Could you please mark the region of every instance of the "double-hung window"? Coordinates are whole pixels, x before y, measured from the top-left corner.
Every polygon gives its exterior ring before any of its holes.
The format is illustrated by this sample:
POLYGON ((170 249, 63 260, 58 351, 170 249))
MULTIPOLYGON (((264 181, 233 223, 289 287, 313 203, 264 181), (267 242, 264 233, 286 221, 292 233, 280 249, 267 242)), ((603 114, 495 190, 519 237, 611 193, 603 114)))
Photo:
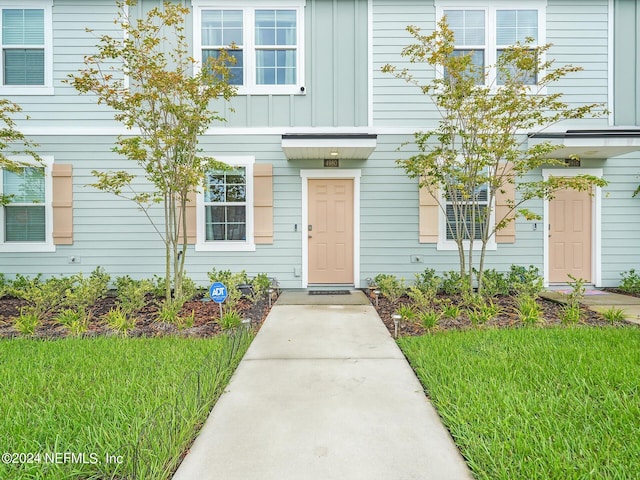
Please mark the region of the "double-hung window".
POLYGON ((303 77, 304 70, 303 53, 303 22, 304 0, 282 0, 276 3, 266 3, 247 0, 246 2, 238 1, 193 0, 196 58, 200 59, 205 67, 209 58, 218 58, 221 50, 225 50, 235 61, 229 64, 231 76, 230 83, 237 86, 239 94, 263 93, 268 94, 291 94, 302 93, 304 84, 303 77))
POLYGON ((456 192, 452 195, 445 195, 446 207, 446 241, 455 241, 458 237, 467 240, 472 239, 477 240, 482 238, 486 223, 486 216, 488 212, 488 188, 487 184, 483 184, 476 189, 472 198, 468 198, 466 202, 463 195, 459 192, 456 192))
POLYGON ((23 166, 14 170, 4 169, 0 170, 0 251, 28 251, 49 250, 53 248, 52 237, 51 178, 49 172, 51 166, 32 165, 34 166, 23 166))
POLYGON ((52 94, 52 18, 51 14, 52 0, 27 0, 8 2, 0 0, 0 37, 2 58, 1 62, 0 93, 7 94, 52 94))
MULTIPOLYGON (((437 2, 439 16, 446 16, 449 27, 454 32, 456 54, 472 54, 472 63, 481 71, 486 71, 486 81, 488 85, 503 85, 505 80, 494 69, 487 71, 485 69, 496 64, 497 60, 506 48, 519 42, 524 44, 527 39, 533 39, 533 45, 541 45, 544 41, 544 19, 546 2, 533 0, 513 7, 513 2, 504 2, 497 0, 480 6, 469 6, 470 2, 461 3, 455 0, 437 2)), ((528 72, 523 80, 526 85, 535 85, 537 81, 537 74, 528 72)), ((484 81, 480 75, 477 83, 484 81)))
POLYGON ((219 160, 230 165, 230 169, 209 171, 206 176, 204 188, 199 205, 197 231, 198 239, 197 250, 251 250, 255 248, 253 236, 253 157, 215 157, 219 160))

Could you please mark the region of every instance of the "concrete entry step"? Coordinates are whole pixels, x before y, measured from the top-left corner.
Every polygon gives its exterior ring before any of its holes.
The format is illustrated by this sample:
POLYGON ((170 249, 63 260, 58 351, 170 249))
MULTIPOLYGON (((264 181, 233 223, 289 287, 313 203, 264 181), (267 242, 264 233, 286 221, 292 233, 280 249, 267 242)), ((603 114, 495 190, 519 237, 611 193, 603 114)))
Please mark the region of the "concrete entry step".
POLYGON ((370 305, 370 302, 364 293, 359 290, 343 290, 337 291, 331 290, 309 289, 301 290, 286 290, 281 293, 277 301, 277 305, 370 305))

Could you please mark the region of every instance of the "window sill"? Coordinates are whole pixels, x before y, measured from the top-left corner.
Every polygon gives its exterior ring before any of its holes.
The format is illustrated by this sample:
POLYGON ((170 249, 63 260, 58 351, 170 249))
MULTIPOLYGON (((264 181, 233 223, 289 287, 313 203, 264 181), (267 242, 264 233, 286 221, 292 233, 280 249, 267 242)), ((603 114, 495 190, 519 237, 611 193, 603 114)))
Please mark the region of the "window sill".
POLYGON ((4 243, 0 245, 0 253, 30 253, 51 252, 55 252, 56 248, 54 244, 34 243, 4 243))
POLYGON ((302 96, 306 95, 306 90, 304 86, 292 85, 267 85, 263 86, 237 86, 237 96, 264 95, 298 95, 302 96))
POLYGON ((195 251, 209 252, 228 251, 237 251, 235 252, 248 251, 246 252, 256 251, 256 247, 254 243, 236 242, 207 242, 203 243, 197 243, 195 246, 195 251))
POLYGON ((43 96, 47 95, 49 96, 54 95, 54 88, 46 86, 0 86, 0 95, 6 96, 15 95, 26 95, 43 96))
MULTIPOLYGON (((436 250, 441 251, 457 251, 458 247, 456 243, 452 241, 444 241, 440 240, 437 244, 436 250)), ((497 250, 497 245, 495 241, 492 240, 487 243, 487 251, 493 251, 497 250)), ((479 241, 474 241, 473 251, 480 251, 483 244, 479 241)), ((468 242, 465 242, 465 250, 469 250, 469 246, 468 242)))

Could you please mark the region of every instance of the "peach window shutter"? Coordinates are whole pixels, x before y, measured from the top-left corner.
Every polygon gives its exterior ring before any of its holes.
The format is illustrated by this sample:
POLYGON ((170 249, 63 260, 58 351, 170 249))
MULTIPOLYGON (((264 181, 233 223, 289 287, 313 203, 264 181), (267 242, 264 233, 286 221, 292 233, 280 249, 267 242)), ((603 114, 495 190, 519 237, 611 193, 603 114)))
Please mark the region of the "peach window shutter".
POLYGON ((421 187, 419 190, 419 243, 438 243, 439 225, 439 206, 437 200, 431 195, 426 187, 421 187))
MULTIPOLYGON (((502 191, 498 190, 495 195, 495 215, 496 221, 500 221, 506 215, 510 208, 508 204, 515 201, 515 185, 512 183, 507 183, 503 186, 502 191)), ((506 227, 496 232, 496 243, 515 243, 515 233, 516 235, 514 215, 513 213, 507 217, 512 219, 506 226, 506 227)), ((513 177, 512 171, 512 163, 507 163, 507 173, 513 177)))
POLYGON ((273 171, 272 164, 254 164, 254 240, 256 244, 273 244, 273 171))
MULTIPOLYGON (((197 196, 196 192, 190 192, 187 197, 188 203, 187 201, 185 212, 187 236, 187 244, 192 245, 196 243, 197 239, 197 213, 196 200, 197 196)), ((179 223, 179 238, 182 242, 182 222, 179 223)))
POLYGON ((73 244, 73 194, 72 165, 68 164, 54 164, 52 166, 52 200, 53 222, 53 243, 56 245, 68 245, 73 244))

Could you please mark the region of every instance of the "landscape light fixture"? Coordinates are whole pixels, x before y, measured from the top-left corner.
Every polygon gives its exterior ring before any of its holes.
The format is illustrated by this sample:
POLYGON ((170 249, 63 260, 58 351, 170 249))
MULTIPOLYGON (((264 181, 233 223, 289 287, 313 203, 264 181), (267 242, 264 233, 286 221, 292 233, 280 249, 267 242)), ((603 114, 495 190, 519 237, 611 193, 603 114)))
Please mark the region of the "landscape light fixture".
POLYGON ((402 316, 398 314, 395 314, 391 317, 393 318, 394 326, 394 338, 397 338, 398 336, 398 329, 399 323, 402 317, 402 316))

